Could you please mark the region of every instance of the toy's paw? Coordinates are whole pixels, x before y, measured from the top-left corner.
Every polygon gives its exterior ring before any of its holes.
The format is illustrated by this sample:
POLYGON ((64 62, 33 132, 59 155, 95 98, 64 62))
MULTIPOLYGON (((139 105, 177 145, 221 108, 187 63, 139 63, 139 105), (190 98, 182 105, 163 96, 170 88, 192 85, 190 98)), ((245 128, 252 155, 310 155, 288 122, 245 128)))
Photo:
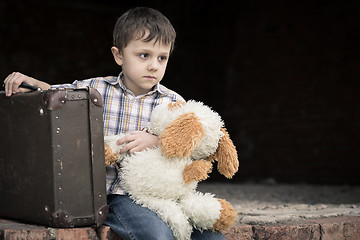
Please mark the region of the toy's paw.
POLYGON ((106 166, 114 164, 118 159, 117 154, 113 152, 111 148, 110 148, 108 144, 106 144, 104 145, 105 153, 105 164, 106 166))
POLYGON ((235 224, 237 218, 237 214, 235 210, 231 204, 225 200, 221 199, 218 199, 218 200, 221 204, 222 209, 220 210, 221 214, 219 219, 216 222, 213 227, 213 230, 216 231, 224 232, 226 231, 235 224))
POLYGON ((198 181, 198 182, 206 179, 210 176, 207 175, 212 171, 212 163, 205 160, 197 160, 188 165, 186 165, 183 173, 183 177, 185 184, 188 184, 194 181, 198 181))

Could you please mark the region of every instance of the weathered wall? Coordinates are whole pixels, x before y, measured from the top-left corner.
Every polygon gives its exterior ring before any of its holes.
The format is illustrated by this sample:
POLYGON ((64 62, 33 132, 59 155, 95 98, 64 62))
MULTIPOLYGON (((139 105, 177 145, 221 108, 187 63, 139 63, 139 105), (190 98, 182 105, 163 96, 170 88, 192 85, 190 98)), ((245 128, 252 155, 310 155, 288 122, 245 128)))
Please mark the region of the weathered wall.
MULTIPOLYGON (((149 6, 159 9, 173 22, 178 34, 175 52, 171 58, 163 84, 175 90, 188 99, 202 100, 221 114, 238 149, 241 169, 235 180, 274 178, 279 181, 330 183, 360 183, 359 141, 360 137, 359 54, 360 31, 357 19, 360 12, 360 3, 355 1, 238 1, 236 5, 220 1, 153 1, 149 3, 138 1, 83 1, 79 0, 65 1, 18 1, 2 0, 0 4, 0 78, 4 79, 11 71, 18 71, 52 83, 69 82, 76 79, 117 74, 119 70, 114 63, 110 52, 113 25, 120 14, 130 7, 141 5, 149 6)), ((223 179, 214 173, 213 178, 223 179)))

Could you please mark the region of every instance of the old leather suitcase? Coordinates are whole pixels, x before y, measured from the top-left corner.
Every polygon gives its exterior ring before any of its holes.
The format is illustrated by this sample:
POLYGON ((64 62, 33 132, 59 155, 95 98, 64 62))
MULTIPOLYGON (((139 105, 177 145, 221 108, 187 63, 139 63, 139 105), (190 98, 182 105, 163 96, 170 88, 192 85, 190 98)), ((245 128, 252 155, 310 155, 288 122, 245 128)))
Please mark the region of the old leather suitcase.
POLYGON ((4 92, 0 93, 0 217, 12 218, 55 227, 66 227, 100 225, 104 222, 108 212, 106 197, 102 108, 102 99, 99 93, 94 89, 89 88, 79 90, 61 89, 17 94, 7 98, 4 92))

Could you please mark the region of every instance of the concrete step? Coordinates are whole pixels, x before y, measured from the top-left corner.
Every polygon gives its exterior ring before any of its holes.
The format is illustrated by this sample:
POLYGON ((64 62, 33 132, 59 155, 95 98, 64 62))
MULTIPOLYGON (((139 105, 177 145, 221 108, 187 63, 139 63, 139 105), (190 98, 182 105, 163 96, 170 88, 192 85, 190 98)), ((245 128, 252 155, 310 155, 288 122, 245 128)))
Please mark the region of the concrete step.
MULTIPOLYGON (((344 217, 335 217, 316 219, 308 219, 303 221, 278 224, 268 224, 258 225, 242 224, 235 226, 228 231, 225 235, 228 240, 260 240, 264 239, 273 240, 287 240, 298 239, 321 240, 356 240, 360 239, 360 217, 344 217)), ((52 228, 9 220, 0 219, 0 240, 17 240, 21 239, 28 240, 96 240, 122 240, 118 236, 111 231, 108 226, 102 226, 97 229, 91 227, 75 228, 52 228)))

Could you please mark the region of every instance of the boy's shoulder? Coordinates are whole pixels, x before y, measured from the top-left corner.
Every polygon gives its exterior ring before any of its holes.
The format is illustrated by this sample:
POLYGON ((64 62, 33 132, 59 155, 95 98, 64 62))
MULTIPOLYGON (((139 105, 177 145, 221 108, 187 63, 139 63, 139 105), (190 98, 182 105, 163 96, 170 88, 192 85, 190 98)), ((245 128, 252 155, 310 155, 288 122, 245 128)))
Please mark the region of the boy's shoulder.
POLYGON ((102 83, 106 84, 107 83, 113 85, 117 84, 118 82, 118 76, 107 76, 105 77, 96 77, 79 81, 77 82, 90 83, 88 84, 98 83, 96 84, 102 83))
POLYGON ((99 90, 106 87, 106 85, 116 85, 118 82, 118 76, 107 76, 105 77, 97 77, 81 80, 77 80, 73 82, 73 85, 77 88, 85 87, 89 86, 99 90))
POLYGON ((158 91, 162 94, 175 100, 184 100, 181 95, 180 95, 176 92, 170 89, 159 83, 158 86, 158 91))

